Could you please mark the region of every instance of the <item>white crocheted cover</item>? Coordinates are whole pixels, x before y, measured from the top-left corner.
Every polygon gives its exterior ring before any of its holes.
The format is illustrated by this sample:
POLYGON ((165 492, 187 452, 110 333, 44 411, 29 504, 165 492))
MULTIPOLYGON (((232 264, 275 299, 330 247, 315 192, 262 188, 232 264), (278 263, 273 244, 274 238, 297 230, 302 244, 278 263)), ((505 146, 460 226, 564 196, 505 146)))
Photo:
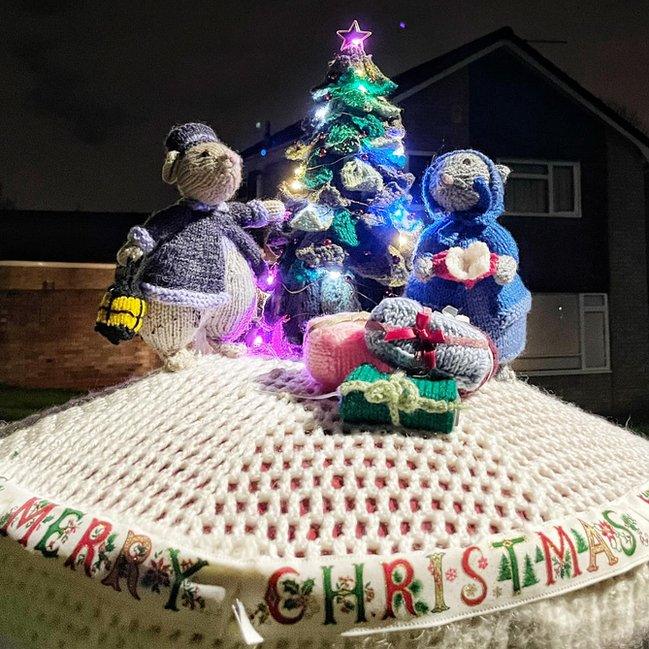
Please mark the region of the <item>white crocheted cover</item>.
MULTIPOLYGON (((439 588, 447 589, 446 605, 455 597, 478 600, 483 590, 479 571, 486 568, 487 548, 456 565, 441 556, 479 544, 490 549, 489 598, 508 598, 554 583, 557 598, 426 632, 453 645, 460 633, 484 639, 488 625, 516 620, 519 630, 501 634, 502 646, 514 646, 531 627, 538 638, 545 636, 550 618, 562 646, 579 646, 575 621, 560 628, 560 607, 580 599, 585 610, 596 601, 622 616, 632 610, 635 620, 626 634, 617 628, 616 639, 646 630, 649 611, 646 569, 649 515, 622 520, 618 512, 634 512, 635 500, 606 517, 601 510, 621 497, 630 497, 649 479, 649 445, 645 440, 521 382, 492 380, 470 399, 453 434, 428 437, 373 430, 343 433, 335 400, 312 400, 317 390, 297 363, 208 357, 192 369, 175 374, 161 372, 37 420, 5 428, 0 443, 0 471, 7 493, 16 490, 111 521, 121 529, 147 534, 170 547, 184 548, 195 557, 220 557, 263 567, 265 590, 255 583, 258 608, 246 588, 257 576, 230 569, 256 631, 280 642, 333 646, 341 631, 359 629, 353 567, 383 554, 365 588, 365 616, 369 627, 406 626, 421 615, 431 627, 431 612, 439 606, 439 588), (309 584, 300 566, 337 565, 344 560, 352 575, 329 575, 329 591, 340 591, 329 612, 326 583, 309 584), (561 536, 552 537, 549 545, 530 538, 548 522, 564 517, 568 540, 561 557, 550 545, 560 546, 561 536), (604 583, 566 596, 561 593, 638 565, 642 566, 615 580, 631 600, 610 597, 604 583), (389 567, 390 556, 404 558, 429 579, 423 595, 403 563, 389 567), (511 563, 495 561, 520 542, 520 575, 511 563), (576 513, 598 510, 599 521, 590 514, 582 528, 576 513), (308 611, 310 591, 319 593, 321 600, 308 611), (297 601, 287 606, 291 588, 297 588, 297 601), (597 575, 590 570, 594 549, 597 575)), ((0 632, 29 638, 28 628, 39 635, 39 647, 103 646, 55 636, 61 644, 47 643, 44 635, 54 633, 51 608, 60 608, 58 583, 75 602, 74 593, 92 592, 91 603, 78 606, 90 634, 119 634, 163 647, 165 632, 186 643, 218 640, 228 646, 241 642, 222 576, 204 590, 216 593, 211 618, 188 618, 154 606, 144 615, 130 596, 23 549, 15 543, 29 527, 15 521, 7 527, 9 539, 0 539, 0 562, 9 578, 22 583, 23 594, 12 592, 12 607, 27 606, 36 611, 30 625, 24 622, 25 611, 13 618, 0 602, 0 632), (157 622, 147 627, 150 614, 157 622)), ((179 591, 186 609, 202 607, 185 583, 179 591)), ((49 523, 44 519, 25 545, 32 550, 49 523)), ((601 621, 601 646, 611 637, 608 618, 601 621)), ((147 590, 146 563, 141 566, 138 595, 147 590)), ((157 588, 170 588, 169 564, 157 588)), ((396 647, 408 634, 387 635, 396 647)), ((150 576, 147 596, 155 594, 156 581, 150 576)), ((100 570, 110 573, 110 559, 100 570)), ((76 559, 85 566, 83 549, 76 559)))

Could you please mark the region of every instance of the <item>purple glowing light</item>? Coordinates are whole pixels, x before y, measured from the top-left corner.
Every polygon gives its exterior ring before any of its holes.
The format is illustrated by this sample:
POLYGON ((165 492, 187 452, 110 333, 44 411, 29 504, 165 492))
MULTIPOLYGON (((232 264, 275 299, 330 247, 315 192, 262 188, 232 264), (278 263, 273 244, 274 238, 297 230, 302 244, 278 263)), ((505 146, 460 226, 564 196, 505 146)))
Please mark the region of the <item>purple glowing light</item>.
POLYGON ((399 24, 399 26, 401 29, 405 29, 407 26, 405 22, 403 21, 402 20, 399 24))
POLYGON ((258 334, 255 337, 253 340, 253 346, 258 347, 262 345, 264 341, 262 336, 258 334))

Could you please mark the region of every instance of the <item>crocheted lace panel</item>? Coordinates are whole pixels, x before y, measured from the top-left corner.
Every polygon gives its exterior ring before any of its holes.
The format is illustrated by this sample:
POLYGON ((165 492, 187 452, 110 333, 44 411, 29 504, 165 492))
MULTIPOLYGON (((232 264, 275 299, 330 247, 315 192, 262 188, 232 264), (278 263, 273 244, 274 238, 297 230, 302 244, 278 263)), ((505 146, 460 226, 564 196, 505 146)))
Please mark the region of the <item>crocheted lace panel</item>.
POLYGON ((335 400, 314 400, 294 396, 318 393, 299 363, 206 357, 190 370, 174 374, 160 372, 14 429, 6 428, 0 444, 0 474, 41 496, 101 513, 197 549, 242 557, 261 553, 277 557, 404 552, 467 545, 487 535, 522 528, 594 506, 627 493, 649 476, 649 443, 627 431, 562 402, 521 381, 491 381, 466 402, 458 427, 451 434, 428 437, 376 430, 343 432, 335 400))

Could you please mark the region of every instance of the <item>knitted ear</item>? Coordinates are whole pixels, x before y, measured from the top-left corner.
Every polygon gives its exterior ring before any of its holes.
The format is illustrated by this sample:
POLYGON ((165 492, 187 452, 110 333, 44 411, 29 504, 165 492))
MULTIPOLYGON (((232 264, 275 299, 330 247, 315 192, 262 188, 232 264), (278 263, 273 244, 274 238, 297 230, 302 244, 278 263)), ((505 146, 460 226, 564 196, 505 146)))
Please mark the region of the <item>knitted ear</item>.
POLYGON ((508 178, 511 172, 511 169, 504 165, 498 164, 497 163, 496 167, 501 177, 504 186, 504 184, 506 184, 508 178))
POLYGON ((175 184, 177 179, 177 172, 179 156, 179 152, 174 150, 167 152, 162 169, 162 180, 168 184, 175 184))

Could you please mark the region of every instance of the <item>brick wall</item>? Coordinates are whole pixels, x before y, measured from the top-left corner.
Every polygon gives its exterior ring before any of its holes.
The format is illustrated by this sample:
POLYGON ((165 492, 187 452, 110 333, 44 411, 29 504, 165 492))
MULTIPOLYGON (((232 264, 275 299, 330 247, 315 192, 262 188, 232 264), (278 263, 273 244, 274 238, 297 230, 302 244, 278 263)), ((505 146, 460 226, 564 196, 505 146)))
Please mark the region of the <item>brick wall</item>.
POLYGON ((130 377, 143 374, 157 366, 157 356, 139 339, 115 347, 93 330, 98 304, 106 286, 111 283, 114 268, 107 264, 61 264, 46 262, 0 262, 0 383, 17 386, 92 390, 116 384, 130 377))

